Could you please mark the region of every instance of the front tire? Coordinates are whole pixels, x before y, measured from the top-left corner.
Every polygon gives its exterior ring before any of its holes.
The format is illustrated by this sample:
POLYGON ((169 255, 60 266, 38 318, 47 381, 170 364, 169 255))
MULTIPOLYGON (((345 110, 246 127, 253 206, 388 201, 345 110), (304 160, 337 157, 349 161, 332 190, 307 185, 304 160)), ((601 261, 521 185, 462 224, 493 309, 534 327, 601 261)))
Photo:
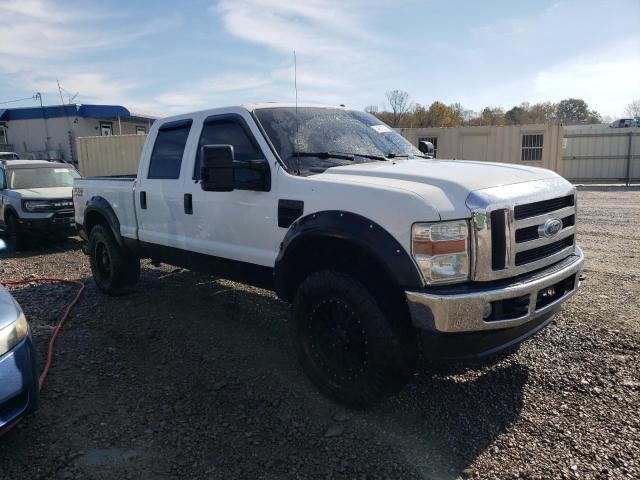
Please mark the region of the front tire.
POLYGON ((132 291, 140 276, 140 260, 118 244, 110 230, 102 225, 97 225, 90 231, 89 242, 89 254, 92 273, 97 286, 102 292, 112 296, 122 295, 132 291))
POLYGON ((6 221, 7 229, 6 231, 7 245, 9 253, 14 253, 22 249, 24 245, 23 237, 21 233, 18 229, 16 217, 13 214, 9 214, 6 221))
POLYGON ((310 379, 322 393, 337 402, 356 409, 369 407, 396 393, 403 388, 414 371, 417 358, 417 349, 415 335, 402 312, 392 312, 399 317, 395 318, 383 309, 363 284, 347 274, 333 271, 324 271, 312 274, 303 281, 297 292, 293 308, 293 334, 296 353, 303 368, 310 379))

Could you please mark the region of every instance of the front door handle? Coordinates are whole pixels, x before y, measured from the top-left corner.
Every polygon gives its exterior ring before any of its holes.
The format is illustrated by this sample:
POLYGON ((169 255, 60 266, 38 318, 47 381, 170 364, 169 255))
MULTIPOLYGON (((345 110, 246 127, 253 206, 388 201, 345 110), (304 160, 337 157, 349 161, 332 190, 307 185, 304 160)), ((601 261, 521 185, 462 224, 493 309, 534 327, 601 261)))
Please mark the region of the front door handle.
POLYGON ((146 192, 144 191, 140 191, 140 203, 141 209, 147 209, 147 203, 146 192))
POLYGON ((192 194, 188 193, 184 193, 184 210, 185 214, 193 214, 192 194))

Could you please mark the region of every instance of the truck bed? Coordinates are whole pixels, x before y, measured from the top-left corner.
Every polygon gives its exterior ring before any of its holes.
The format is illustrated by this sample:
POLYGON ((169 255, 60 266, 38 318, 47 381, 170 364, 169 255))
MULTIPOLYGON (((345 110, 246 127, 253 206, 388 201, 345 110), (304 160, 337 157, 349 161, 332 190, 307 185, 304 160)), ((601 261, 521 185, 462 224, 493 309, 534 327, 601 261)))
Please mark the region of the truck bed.
POLYGON ((101 204, 109 205, 118 220, 121 235, 125 237, 136 238, 137 232, 137 224, 134 207, 135 175, 116 175, 114 176, 106 176, 86 177, 75 179, 73 191, 74 202, 76 206, 75 211, 75 221, 78 226, 84 226, 85 210, 96 204, 101 204))

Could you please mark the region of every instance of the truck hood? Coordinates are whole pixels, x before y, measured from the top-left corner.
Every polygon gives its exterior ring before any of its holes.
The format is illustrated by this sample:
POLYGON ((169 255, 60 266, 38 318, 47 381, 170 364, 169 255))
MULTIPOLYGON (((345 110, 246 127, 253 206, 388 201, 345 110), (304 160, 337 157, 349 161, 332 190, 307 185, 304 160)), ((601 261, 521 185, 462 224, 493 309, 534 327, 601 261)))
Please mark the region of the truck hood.
POLYGON ((467 198, 471 192, 493 187, 557 178, 562 177, 550 170, 513 164, 455 160, 406 159, 392 162, 371 162, 330 168, 318 176, 319 180, 374 184, 383 187, 407 190, 423 198, 426 203, 439 213, 442 220, 469 217, 470 211, 466 204, 467 198))
POLYGON ((18 195, 22 198, 37 199, 41 198, 44 199, 68 199, 72 197, 72 187, 52 187, 50 188, 44 188, 22 189, 12 190, 13 193, 18 195))

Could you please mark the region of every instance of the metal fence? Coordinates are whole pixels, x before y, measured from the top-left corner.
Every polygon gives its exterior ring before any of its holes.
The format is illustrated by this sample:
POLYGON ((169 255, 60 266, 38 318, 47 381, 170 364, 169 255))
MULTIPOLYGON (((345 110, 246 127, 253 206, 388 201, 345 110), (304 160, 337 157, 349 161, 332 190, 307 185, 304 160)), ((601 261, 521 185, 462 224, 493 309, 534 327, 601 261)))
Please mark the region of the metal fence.
POLYGON ((560 126, 556 125, 521 125, 511 126, 460 127, 456 128, 416 128, 400 129, 400 133, 415 145, 421 140, 429 140, 437 146, 437 158, 446 158, 515 163, 552 169, 572 181, 629 182, 640 180, 640 128, 610 128, 605 125, 560 126))
MULTIPOLYGON (((552 169, 572 181, 579 182, 583 181, 630 182, 640 180, 640 128, 611 128, 601 125, 573 126, 541 125, 523 125, 506 127, 415 128, 399 130, 401 134, 416 145, 423 138, 435 143, 437 158, 448 158, 513 163, 535 166, 552 169)), ((85 176, 135 174, 146 135, 120 135, 99 137, 81 137, 77 139, 77 147, 80 173, 85 176)))
POLYGON ((139 161, 146 135, 119 135, 111 136, 78 137, 77 146, 79 169, 81 175, 86 176, 115 175, 136 175, 139 161))
POLYGON ((583 181, 622 181, 628 182, 640 180, 640 128, 611 128, 604 126, 580 127, 565 127, 563 140, 562 175, 569 179, 583 181))

